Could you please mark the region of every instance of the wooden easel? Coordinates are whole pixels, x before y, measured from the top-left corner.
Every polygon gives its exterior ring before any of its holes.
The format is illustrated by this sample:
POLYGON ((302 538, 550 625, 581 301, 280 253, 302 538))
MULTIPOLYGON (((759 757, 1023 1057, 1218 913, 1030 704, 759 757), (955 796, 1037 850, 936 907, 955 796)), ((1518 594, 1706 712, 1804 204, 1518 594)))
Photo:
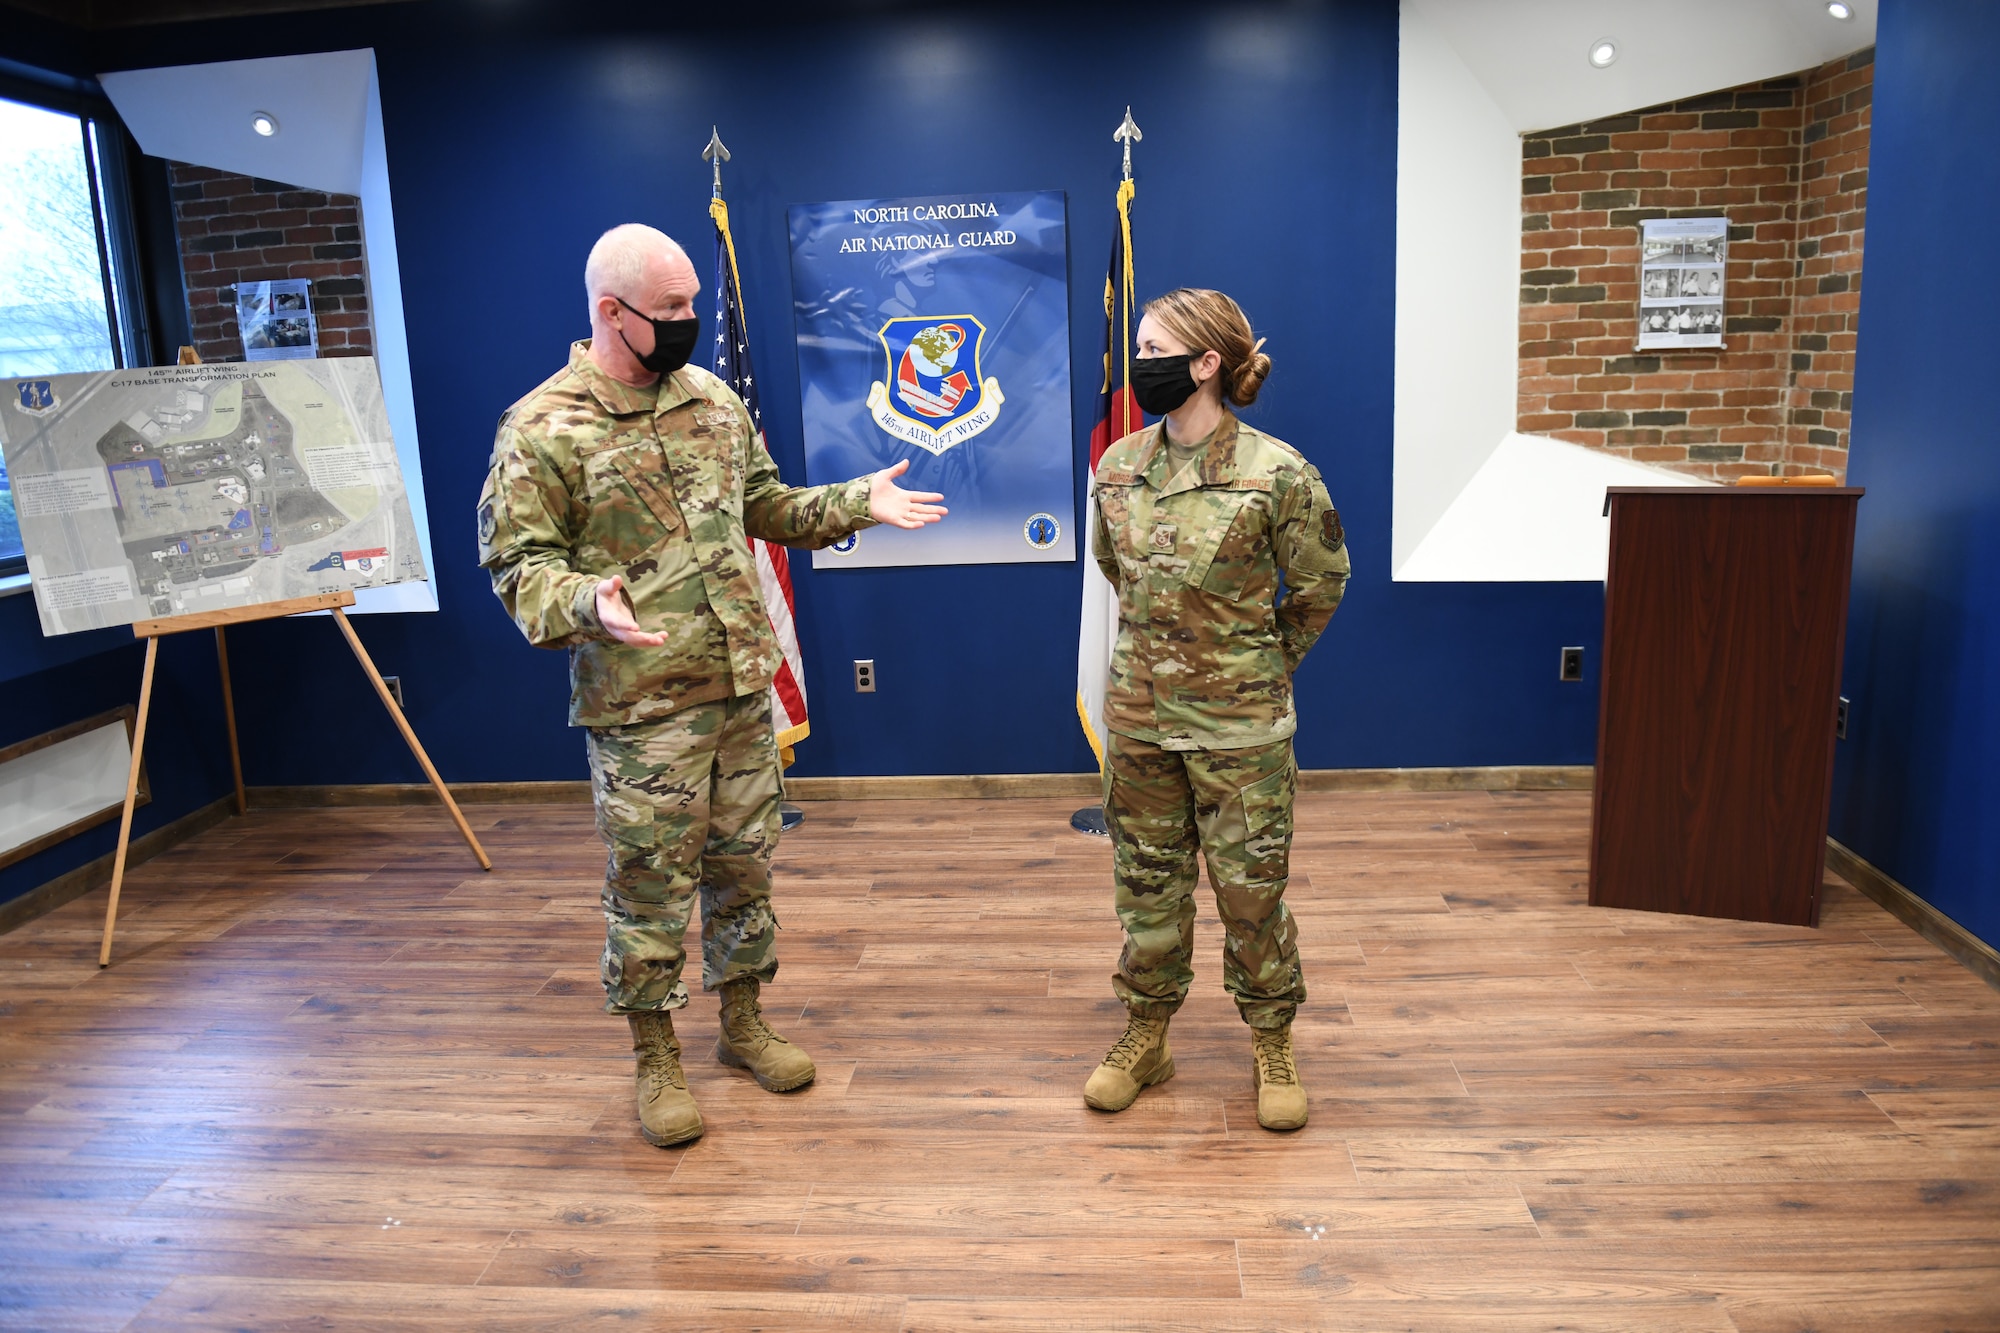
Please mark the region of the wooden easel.
POLYGON ((133 635, 147 641, 138 711, 132 741, 132 753, 99 959, 100 968, 108 966, 125 868, 160 638, 169 634, 211 628, 215 630, 237 813, 247 811, 235 720, 225 634, 225 626, 322 610, 330 611, 365 673, 483 870, 492 870, 490 861, 343 611, 355 602, 353 591, 340 591, 252 606, 134 622, 133 635))

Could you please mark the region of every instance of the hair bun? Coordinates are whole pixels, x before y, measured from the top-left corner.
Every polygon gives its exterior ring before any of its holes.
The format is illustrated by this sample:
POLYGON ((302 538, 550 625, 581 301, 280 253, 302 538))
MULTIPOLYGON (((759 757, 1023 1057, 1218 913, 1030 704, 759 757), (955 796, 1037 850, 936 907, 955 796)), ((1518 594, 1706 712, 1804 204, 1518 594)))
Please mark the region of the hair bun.
POLYGON ((1237 367, 1233 376, 1229 397, 1237 406, 1247 406, 1254 403, 1271 368, 1271 357, 1254 349, 1243 363, 1237 367))

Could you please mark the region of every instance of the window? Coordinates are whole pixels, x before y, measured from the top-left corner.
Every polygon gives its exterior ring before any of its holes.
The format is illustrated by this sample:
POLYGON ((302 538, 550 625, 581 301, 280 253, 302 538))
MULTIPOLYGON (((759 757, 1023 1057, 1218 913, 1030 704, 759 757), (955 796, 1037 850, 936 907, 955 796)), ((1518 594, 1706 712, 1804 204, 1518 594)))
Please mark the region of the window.
MULTIPOLYGON (((20 377, 109 369, 147 361, 130 226, 124 224, 126 205, 120 136, 91 117, 0 97, 0 380, 10 395, 20 377)), ((25 563, 4 462, 0 462, 0 577, 21 572, 25 563)))

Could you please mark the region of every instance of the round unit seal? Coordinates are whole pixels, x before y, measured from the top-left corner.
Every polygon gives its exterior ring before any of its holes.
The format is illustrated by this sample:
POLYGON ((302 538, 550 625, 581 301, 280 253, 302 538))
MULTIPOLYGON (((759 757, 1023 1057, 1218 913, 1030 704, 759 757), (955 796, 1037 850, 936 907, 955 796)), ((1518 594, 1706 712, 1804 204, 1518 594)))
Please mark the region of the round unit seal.
POLYGON ((1058 521, 1049 513, 1036 513, 1027 519, 1023 527, 1024 540, 1036 550, 1046 550, 1054 546, 1060 539, 1061 531, 1058 521))

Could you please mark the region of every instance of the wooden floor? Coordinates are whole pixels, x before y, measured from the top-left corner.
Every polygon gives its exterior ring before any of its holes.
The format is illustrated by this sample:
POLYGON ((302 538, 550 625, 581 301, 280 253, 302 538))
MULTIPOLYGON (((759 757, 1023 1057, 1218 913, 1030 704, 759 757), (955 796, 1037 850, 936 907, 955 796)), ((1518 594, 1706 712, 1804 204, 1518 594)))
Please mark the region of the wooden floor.
POLYGON ((768 1007, 820 1063, 813 1089, 775 1097, 711 1060, 716 1006, 700 994, 681 1022, 709 1135, 687 1150, 650 1149, 635 1132, 624 1024, 600 1012, 597 844, 585 806, 470 808, 497 870, 481 876, 435 807, 261 813, 227 822, 133 875, 113 969, 94 967, 101 891, 0 939, 0 1325, 10 1328, 1149 1330, 1963 1330, 2000 1328, 2000 997, 1850 888, 1832 880, 1819 931, 1595 910, 1583 905, 1587 793, 1320 794, 1301 798, 1293 890, 1312 998, 1297 1027, 1312 1124, 1284 1138, 1255 1125, 1247 1032, 1222 993, 1213 903, 1204 903, 1196 992, 1173 1027, 1179 1076, 1115 1118, 1087 1111, 1079 1088, 1122 1022, 1107 982, 1117 947, 1105 844, 1068 831, 1069 801, 817 803, 780 854, 781 972, 768 1007))

